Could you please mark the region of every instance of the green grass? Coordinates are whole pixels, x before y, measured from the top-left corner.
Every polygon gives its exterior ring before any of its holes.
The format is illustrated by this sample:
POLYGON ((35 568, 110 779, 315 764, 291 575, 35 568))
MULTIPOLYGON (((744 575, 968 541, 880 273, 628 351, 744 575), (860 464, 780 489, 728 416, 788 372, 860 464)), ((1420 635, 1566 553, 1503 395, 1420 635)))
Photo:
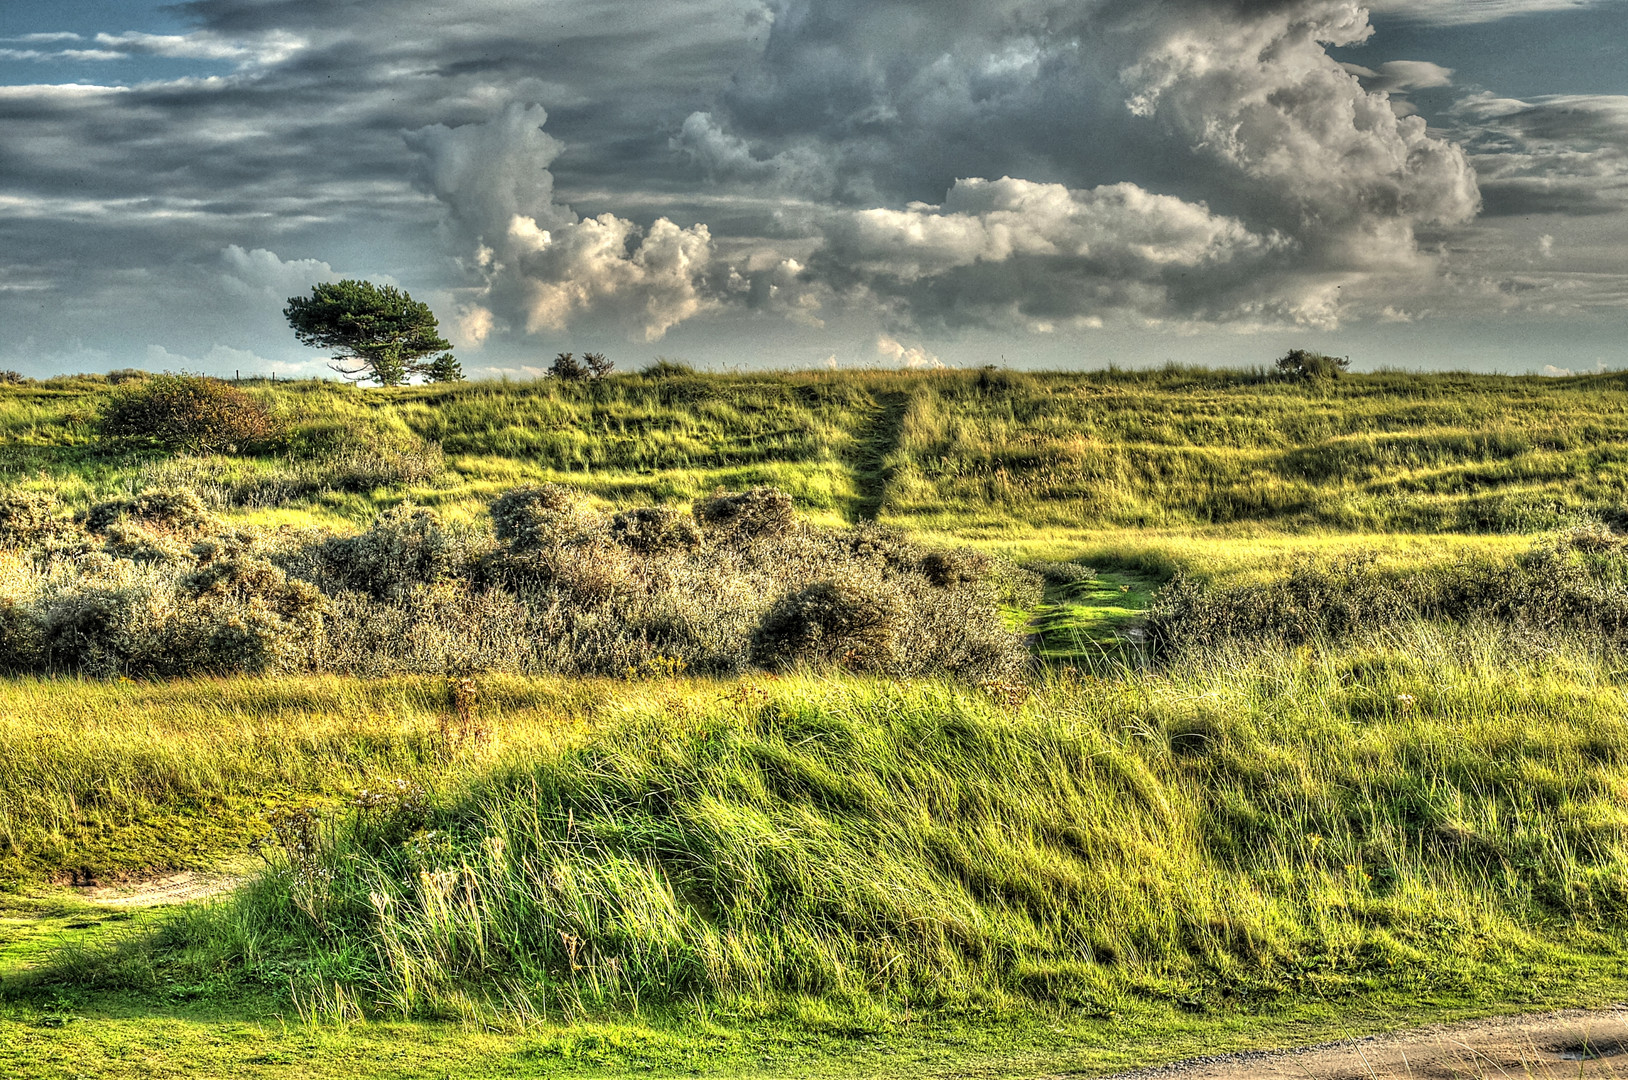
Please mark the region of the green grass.
POLYGON ((612 378, 595 384, 477 383, 365 391, 323 382, 256 385, 252 390, 290 425, 290 456, 245 463, 206 458, 168 465, 103 453, 93 424, 109 384, 85 376, 0 389, 0 476, 12 483, 56 489, 72 503, 158 481, 203 484, 230 505, 311 472, 309 456, 345 446, 409 453, 426 444, 444 449, 448 469, 435 477, 336 492, 291 482, 274 506, 238 506, 255 513, 300 511, 311 522, 363 521, 381 506, 408 497, 469 515, 500 488, 540 478, 571 483, 614 505, 689 500, 716 487, 773 483, 793 493, 805 509, 833 520, 872 516, 917 530, 1021 544, 1038 531, 1265 529, 1278 533, 1532 533, 1581 516, 1615 514, 1628 493, 1628 392, 1620 375, 1559 378, 1379 373, 1314 384, 1276 382, 1251 373, 1169 368, 1163 371, 1067 374, 855 372, 612 378))
MULTIPOLYGON (((166 1031, 165 1067, 226 1070, 257 1055, 360 1076, 391 1046, 407 1076, 454 1069, 452 1032, 469 1031, 461 1075, 659 1069, 735 1076, 789 1069, 829 1075, 1095 1072, 1181 1053, 1502 1008, 1598 1003, 1619 994, 1628 882, 1628 729, 1620 706, 1628 675, 1615 659, 1578 652, 1534 655, 1490 637, 1417 628, 1362 647, 1209 657, 1163 673, 1131 671, 1048 684, 1022 707, 949 685, 814 679, 585 684, 566 680, 491 680, 487 703, 492 742, 450 754, 435 748, 434 719, 447 705, 436 680, 246 680, 154 686, 11 683, 5 687, 12 746, 44 730, 99 737, 99 767, 125 806, 164 807, 182 773, 208 798, 305 789, 319 803, 403 775, 431 792, 424 818, 373 811, 329 836, 334 892, 314 922, 288 878, 270 877, 234 900, 143 919, 117 947, 49 954, 8 937, 1 1045, 42 1070, 52 1055, 81 1069, 112 1038, 155 1047, 131 1025, 166 1031)), ((66 763, 39 771, 5 796, 13 827, 57 828, 62 806, 84 805, 84 778, 66 763)), ((45 906, 36 942, 62 937, 73 913, 45 906)))
POLYGON ((1072 585, 1048 588, 1045 603, 1031 616, 1030 629, 1039 636, 1038 654, 1049 661, 1093 660, 1117 656, 1128 636, 1150 604, 1154 593, 1162 581, 1145 573, 1123 570, 1102 570, 1089 580, 1072 585))

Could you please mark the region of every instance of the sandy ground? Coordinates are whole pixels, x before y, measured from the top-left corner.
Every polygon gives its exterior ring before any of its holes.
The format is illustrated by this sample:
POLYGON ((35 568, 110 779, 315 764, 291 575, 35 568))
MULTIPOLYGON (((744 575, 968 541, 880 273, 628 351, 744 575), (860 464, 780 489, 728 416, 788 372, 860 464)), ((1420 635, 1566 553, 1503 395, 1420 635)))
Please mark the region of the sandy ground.
POLYGON ((83 899, 105 906, 128 908, 175 904, 207 897, 230 890, 243 880, 241 875, 207 872, 183 871, 161 877, 119 885, 73 886, 73 893, 83 899))
POLYGON ((1113 1080, 1374 1080, 1379 1077, 1436 1080, 1489 1077, 1628 1077, 1628 1004, 1605 1010, 1555 1012, 1442 1025, 1291 1050, 1219 1055, 1121 1074, 1113 1080))

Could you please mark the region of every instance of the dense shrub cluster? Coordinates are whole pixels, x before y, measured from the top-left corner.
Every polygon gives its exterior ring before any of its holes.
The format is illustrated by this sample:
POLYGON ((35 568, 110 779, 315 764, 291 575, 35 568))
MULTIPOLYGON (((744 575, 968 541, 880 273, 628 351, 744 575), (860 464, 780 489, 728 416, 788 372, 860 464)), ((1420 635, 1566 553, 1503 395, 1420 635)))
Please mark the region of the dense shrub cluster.
POLYGON ((491 504, 491 532, 444 522, 431 510, 404 504, 352 536, 227 528, 190 491, 158 489, 97 504, 71 522, 44 499, 11 493, 0 502, 0 670, 158 676, 190 672, 336 670, 356 673, 501 671, 620 675, 654 671, 725 673, 757 667, 833 666, 903 676, 943 672, 979 682, 1019 676, 1028 656, 1001 616, 1001 606, 1037 598, 1039 578, 976 553, 924 550, 896 531, 870 524, 847 530, 814 529, 796 518, 787 494, 767 487, 702 499, 692 513, 666 506, 600 514, 569 488, 547 484, 507 491, 491 504))
POLYGON ((281 427, 262 405, 249 394, 219 379, 183 374, 166 374, 128 381, 107 400, 99 427, 104 438, 153 443, 166 449, 197 453, 233 453, 270 444, 281 434, 281 427))
POLYGON ((1277 373, 1286 378, 1311 382, 1336 379, 1349 370, 1350 362, 1348 358, 1336 357, 1301 349, 1293 349, 1275 362, 1277 373))
POLYGON ((1337 641, 1378 633, 1415 619, 1494 623, 1544 640, 1564 636, 1613 648, 1628 645, 1628 544, 1604 527, 1586 527, 1557 536, 1508 561, 1479 558, 1403 576, 1385 572, 1369 557, 1333 562, 1300 561, 1284 578, 1217 588, 1178 575, 1155 599, 1145 627, 1150 641, 1161 652, 1191 651, 1230 640, 1296 645, 1317 640, 1337 641))

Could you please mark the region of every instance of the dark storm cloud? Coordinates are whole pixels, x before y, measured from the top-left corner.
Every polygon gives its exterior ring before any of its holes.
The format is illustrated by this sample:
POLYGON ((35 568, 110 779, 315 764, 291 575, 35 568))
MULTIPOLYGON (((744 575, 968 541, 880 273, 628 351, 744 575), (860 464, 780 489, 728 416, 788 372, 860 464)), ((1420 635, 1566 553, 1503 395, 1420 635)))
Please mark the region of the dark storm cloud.
MULTIPOLYGON (((766 311, 811 328, 842 312, 873 315, 895 330, 970 325, 1053 330, 1118 323, 1329 326, 1441 283, 1439 256, 1418 237, 1441 238, 1477 214, 1477 177, 1461 149, 1409 113, 1403 94, 1447 84, 1449 73, 1425 58, 1337 64, 1327 49, 1368 39, 1366 11, 1351 0, 679 0, 468 1, 192 0, 189 33, 154 35, 119 27, 77 38, 35 34, 6 47, 42 53, 77 49, 198 61, 200 76, 124 87, 0 87, 0 205, 8 235, 0 304, 71 286, 76 313, 100 307, 120 320, 158 296, 217 296, 219 325, 241 325, 252 302, 261 329, 275 326, 274 293, 342 273, 394 273, 451 305, 466 343, 594 325, 654 340, 686 321, 766 311)), ((1609 108, 1544 102, 1462 108, 1456 118, 1494 210, 1559 190, 1570 213, 1615 201, 1622 132, 1609 108)), ((1484 19, 1545 6, 1545 0, 1481 5, 1484 19)), ((137 311, 139 333, 160 320, 137 311)))

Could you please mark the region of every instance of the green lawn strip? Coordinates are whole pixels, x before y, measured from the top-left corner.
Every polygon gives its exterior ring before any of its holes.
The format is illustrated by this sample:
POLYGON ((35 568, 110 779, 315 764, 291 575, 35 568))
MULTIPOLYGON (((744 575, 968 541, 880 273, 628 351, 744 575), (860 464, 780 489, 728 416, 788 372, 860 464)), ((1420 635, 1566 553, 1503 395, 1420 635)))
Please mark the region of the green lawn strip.
POLYGON ((306 1023, 288 1003, 258 996, 225 1003, 69 992, 38 1000, 0 1002, 0 1074, 19 1077, 300 1077, 304 1080, 352 1080, 364 1077, 479 1077, 695 1075, 713 1077, 1020 1077, 1099 1075, 1208 1054, 1301 1046, 1424 1024, 1554 1008, 1604 1006, 1628 995, 1628 980, 1610 955, 1574 954, 1512 969, 1474 989, 1412 984, 1405 974, 1376 992, 1330 1000, 1302 996, 1259 1007, 1192 1010, 1165 1002, 1130 1002, 1112 1017, 1048 1007, 952 1015, 918 1012, 846 1014, 818 1001, 789 1005, 770 1016, 721 1008, 562 1022, 546 1018, 512 1031, 487 1030, 449 1022, 397 1021, 306 1023))
POLYGON ((1101 570, 1089 580, 1063 586, 1047 587, 1045 603, 1033 613, 1029 629, 1039 637, 1038 654, 1045 660, 1062 663, 1099 658, 1107 654, 1117 654, 1125 644, 1125 633, 1134 627, 1162 582, 1149 574, 1134 570, 1101 570))

